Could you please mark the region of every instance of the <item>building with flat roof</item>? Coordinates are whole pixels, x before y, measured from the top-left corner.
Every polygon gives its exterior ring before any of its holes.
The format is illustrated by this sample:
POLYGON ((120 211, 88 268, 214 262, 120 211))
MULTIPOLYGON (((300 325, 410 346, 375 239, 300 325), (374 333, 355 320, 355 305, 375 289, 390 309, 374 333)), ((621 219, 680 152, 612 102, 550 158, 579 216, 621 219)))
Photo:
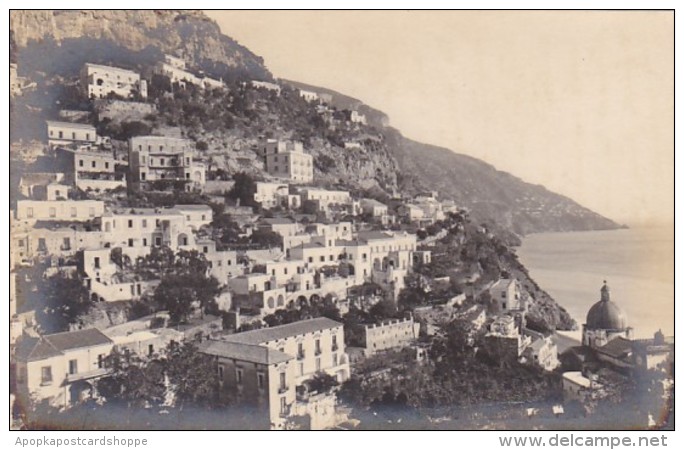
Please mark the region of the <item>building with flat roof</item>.
POLYGON ((139 74, 130 70, 109 66, 86 63, 81 71, 81 81, 82 87, 88 98, 92 99, 97 98, 106 98, 109 94, 114 94, 124 98, 131 98, 137 93, 143 98, 147 98, 147 85, 145 80, 142 80, 139 74))
POLYGON ((199 189, 206 182, 206 166, 201 162, 196 160, 193 142, 185 139, 157 136, 136 136, 129 139, 129 167, 130 173, 129 178, 134 188, 139 189, 152 183, 157 182, 179 183, 186 190, 199 189))

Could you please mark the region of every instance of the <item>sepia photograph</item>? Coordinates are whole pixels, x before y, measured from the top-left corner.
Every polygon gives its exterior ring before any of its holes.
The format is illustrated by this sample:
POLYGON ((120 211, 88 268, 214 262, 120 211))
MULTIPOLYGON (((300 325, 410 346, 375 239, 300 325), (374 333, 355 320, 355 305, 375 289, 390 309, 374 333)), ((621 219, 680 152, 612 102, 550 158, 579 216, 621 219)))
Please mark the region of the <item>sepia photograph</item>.
POLYGON ((675 10, 13 10, 9 11, 9 319, 10 431, 301 430, 642 431, 653 437, 674 429, 675 237, 675 10))

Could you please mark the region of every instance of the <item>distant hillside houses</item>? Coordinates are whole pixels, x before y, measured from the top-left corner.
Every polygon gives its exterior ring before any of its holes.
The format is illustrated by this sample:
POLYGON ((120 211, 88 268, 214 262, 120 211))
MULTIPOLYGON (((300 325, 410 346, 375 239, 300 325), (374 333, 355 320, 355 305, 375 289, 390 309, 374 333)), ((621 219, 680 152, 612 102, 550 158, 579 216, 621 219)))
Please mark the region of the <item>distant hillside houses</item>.
POLYGON ((143 99, 147 97, 147 84, 146 80, 142 79, 139 74, 133 71, 110 66, 86 63, 81 72, 81 79, 82 87, 87 97, 92 99, 99 98, 107 98, 111 93, 124 98, 132 98, 136 93, 143 99))
POLYGON ((224 88, 225 86, 223 82, 204 75, 196 75, 188 71, 185 60, 166 54, 168 55, 164 55, 164 60, 156 64, 154 69, 155 73, 168 77, 172 83, 177 83, 183 88, 187 82, 202 88, 224 88))

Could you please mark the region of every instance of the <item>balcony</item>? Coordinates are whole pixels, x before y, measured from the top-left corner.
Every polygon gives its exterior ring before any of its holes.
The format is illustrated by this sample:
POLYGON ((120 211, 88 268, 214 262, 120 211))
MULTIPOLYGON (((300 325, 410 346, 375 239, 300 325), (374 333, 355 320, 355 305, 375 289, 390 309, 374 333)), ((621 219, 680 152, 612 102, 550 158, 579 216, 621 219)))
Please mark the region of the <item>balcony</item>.
POLYGON ((320 356, 322 354, 322 350, 320 349, 316 349, 315 352, 315 356, 320 356))
POLYGON ((338 344, 334 343, 336 344, 332 344, 332 350, 333 352, 338 351, 339 347, 338 344))
POLYGON ((305 352, 299 352, 297 355, 297 360, 303 360, 305 357, 305 352))
POLYGON ((288 391, 289 387, 287 386, 280 386, 278 390, 278 393, 281 394, 286 393, 288 391))

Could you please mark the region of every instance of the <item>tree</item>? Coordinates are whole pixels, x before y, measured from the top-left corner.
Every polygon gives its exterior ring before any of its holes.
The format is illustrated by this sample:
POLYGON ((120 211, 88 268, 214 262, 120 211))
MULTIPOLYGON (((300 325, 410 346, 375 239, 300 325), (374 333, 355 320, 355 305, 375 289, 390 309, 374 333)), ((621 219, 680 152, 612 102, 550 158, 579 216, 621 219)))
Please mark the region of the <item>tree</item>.
POLYGON ((80 317, 86 314, 94 304, 90 297, 83 278, 80 273, 67 274, 63 272, 59 272, 54 275, 42 281, 39 286, 39 292, 43 294, 44 308, 37 310, 39 322, 43 333, 50 333, 69 330, 69 326, 78 322, 80 317))
POLYGON ((189 339, 180 344, 175 342, 170 343, 164 354, 166 359, 166 370, 175 402, 174 406, 182 409, 187 406, 204 407, 216 406, 218 397, 217 389, 219 382, 217 371, 214 366, 212 357, 199 352, 196 344, 189 339))
POLYGON ((234 174, 233 179, 235 183, 227 195, 227 197, 235 201, 239 201, 241 206, 256 206, 256 203, 254 199, 254 195, 256 192, 256 183, 251 176, 243 172, 234 174))
POLYGON ((166 400, 166 385, 164 373, 164 365, 156 358, 144 359, 128 350, 115 350, 105 360, 106 366, 110 368, 110 374, 97 382, 98 392, 105 398, 107 402, 115 405, 119 404, 134 409, 159 406, 166 400))
POLYGON ((324 393, 328 393, 335 387, 339 385, 339 383, 335 377, 324 372, 316 372, 313 377, 309 380, 305 382, 309 389, 309 392, 324 393))
POLYGON ((175 255, 165 250, 160 250, 153 255, 151 254, 148 262, 161 276, 161 281, 154 292, 154 299, 157 304, 168 311, 172 322, 177 323, 184 323, 198 308, 201 313, 218 311, 215 299, 220 292, 218 280, 211 276, 207 276, 209 265, 204 255, 194 250, 190 251, 181 250, 175 255))
POLYGON ((398 312, 396 307, 393 301, 387 299, 383 299, 371 307, 369 311, 369 315, 371 316, 371 320, 376 323, 384 320, 397 317, 398 312))
POLYGON ((270 230, 262 228, 259 228, 254 231, 250 237, 251 243, 263 248, 278 248, 282 247, 283 243, 282 236, 270 230))

